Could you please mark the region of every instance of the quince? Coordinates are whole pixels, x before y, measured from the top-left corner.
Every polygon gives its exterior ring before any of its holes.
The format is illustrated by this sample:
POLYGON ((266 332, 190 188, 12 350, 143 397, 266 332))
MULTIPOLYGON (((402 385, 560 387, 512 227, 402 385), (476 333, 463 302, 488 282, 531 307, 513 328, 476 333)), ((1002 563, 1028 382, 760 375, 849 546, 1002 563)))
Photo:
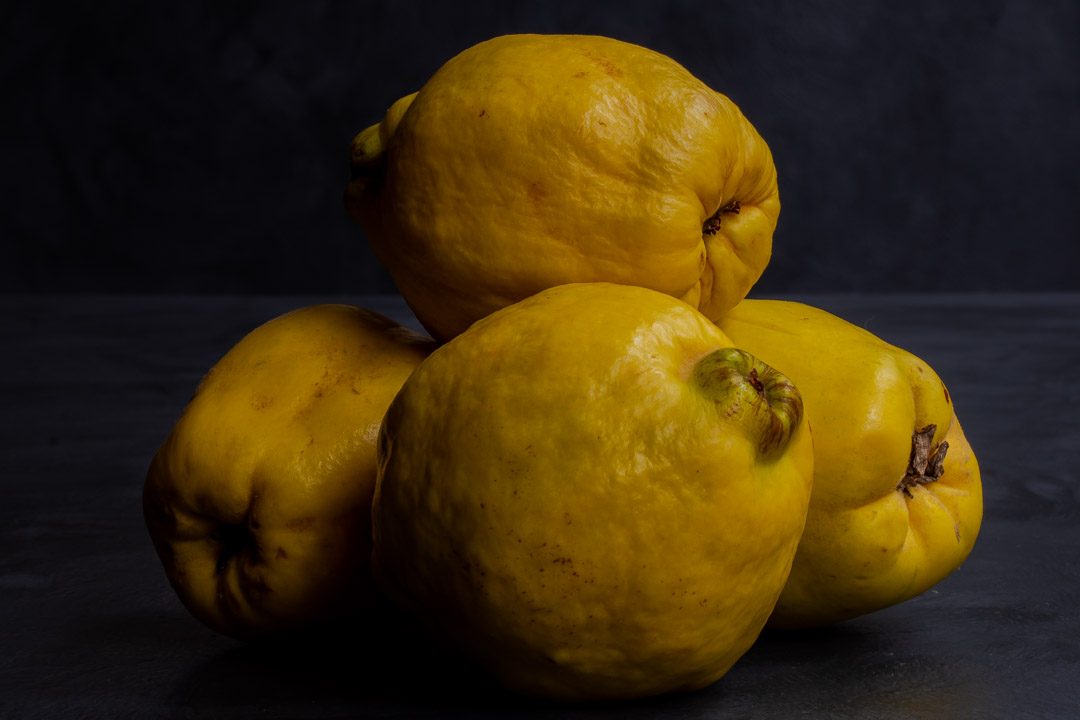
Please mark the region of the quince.
POLYGON ((346 205, 421 323, 439 340, 450 339, 481 317, 551 286, 567 283, 601 281, 644 286, 680 298, 714 319, 741 300, 766 267, 780 207, 776 171, 769 148, 733 102, 700 81, 671 58, 638 46, 604 37, 573 35, 508 35, 482 42, 449 60, 418 91, 392 104, 382 121, 358 134, 350 146, 353 178, 346 191, 346 205))
POLYGON ((790 627, 816 626, 847 619, 904 601, 927 590, 959 566, 972 551, 982 520, 982 490, 977 460, 957 418, 948 389, 931 367, 919 358, 830 313, 800 303, 745 299, 718 323, 736 345, 756 355, 791 377, 802 393, 815 443, 815 480, 806 526, 791 574, 769 624, 790 627))
POLYGON ((190 613, 216 631, 245 639, 285 632, 355 612, 373 600, 370 572, 370 511, 376 475, 376 438, 383 414, 406 377, 431 349, 431 342, 375 313, 343 305, 320 305, 300 309, 271 320, 241 339, 208 373, 148 469, 143 498, 145 521, 171 584, 190 613))
POLYGON ((678 300, 648 289, 600 283, 560 286, 494 313, 434 352, 405 383, 386 415, 379 441, 379 476, 373 510, 373 572, 388 595, 480 661, 512 688, 561 699, 623 698, 705 686, 722 676, 755 641, 785 581, 804 521, 812 478, 812 447, 798 392, 784 376, 739 349, 702 314, 678 300))

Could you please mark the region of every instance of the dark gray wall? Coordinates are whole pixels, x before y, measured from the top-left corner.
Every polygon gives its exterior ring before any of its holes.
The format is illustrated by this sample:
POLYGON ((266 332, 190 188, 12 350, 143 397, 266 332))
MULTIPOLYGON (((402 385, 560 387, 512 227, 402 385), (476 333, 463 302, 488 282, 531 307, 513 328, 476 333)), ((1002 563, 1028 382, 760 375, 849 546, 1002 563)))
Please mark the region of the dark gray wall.
POLYGON ((347 143, 355 132, 378 118, 392 100, 417 88, 446 58, 477 41, 506 32, 579 32, 611 35, 665 52, 738 103, 770 143, 779 167, 783 208, 773 261, 758 287, 762 291, 1080 290, 1078 176, 1080 157, 1080 4, 1071 0, 958 2, 646 2, 225 2, 201 8, 188 3, 25 3, 0 11, 0 78, 4 101, 0 121, 0 291, 363 293, 393 288, 341 208, 347 143))

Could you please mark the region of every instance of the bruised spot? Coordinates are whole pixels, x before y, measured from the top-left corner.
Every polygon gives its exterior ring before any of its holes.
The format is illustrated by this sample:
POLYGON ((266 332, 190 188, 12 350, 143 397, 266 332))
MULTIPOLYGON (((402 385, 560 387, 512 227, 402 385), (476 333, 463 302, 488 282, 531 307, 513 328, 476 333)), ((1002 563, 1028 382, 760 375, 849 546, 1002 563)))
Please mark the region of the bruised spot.
POLYGON ((596 59, 596 61, 606 75, 613 78, 618 78, 623 76, 622 70, 613 63, 613 62, 606 58, 601 57, 596 59))
POLYGON ((478 115, 478 117, 484 117, 486 114, 486 109, 481 109, 478 115))
POLYGON ((532 181, 527 188, 527 193, 530 201, 537 203, 541 202, 547 197, 548 193, 545 187, 539 181, 532 181))
POLYGON ((252 395, 250 403, 251 408, 256 411, 262 411, 270 407, 274 404, 274 397, 260 393, 256 393, 252 395))
POLYGON ((942 384, 942 388, 946 403, 950 403, 951 405, 951 398, 949 393, 947 389, 944 384, 942 384))
POLYGON ((275 559, 287 559, 288 555, 286 551, 283 547, 278 547, 275 555, 275 559))
POLYGON ((592 51, 588 51, 584 54, 591 60, 608 76, 614 78, 619 78, 623 76, 624 72, 608 58, 592 51))

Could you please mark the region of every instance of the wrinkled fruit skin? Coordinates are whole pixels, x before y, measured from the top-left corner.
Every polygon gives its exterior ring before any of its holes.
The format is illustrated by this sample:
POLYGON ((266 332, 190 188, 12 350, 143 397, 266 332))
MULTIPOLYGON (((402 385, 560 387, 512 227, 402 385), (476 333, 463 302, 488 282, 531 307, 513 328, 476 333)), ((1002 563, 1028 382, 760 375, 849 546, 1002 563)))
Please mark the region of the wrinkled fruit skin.
POLYGON ((704 686, 721 677, 755 640, 784 584, 805 517, 812 479, 812 448, 798 393, 784 377, 739 350, 705 317, 680 301, 644 288, 585 283, 554 288, 488 317, 434 353, 405 384, 387 414, 380 440, 380 470, 373 515, 373 571, 388 595, 490 669, 511 689, 564 699, 625 698, 704 686))
POLYGON ((738 347, 748 350, 790 376, 803 395, 815 444, 815 483, 806 527, 789 580, 769 624, 790 627, 816 626, 847 619, 904 601, 927 590, 957 568, 970 554, 981 526, 982 490, 978 464, 953 409, 950 395, 938 375, 922 360, 823 310, 793 302, 745 300, 718 323, 738 347), (925 433, 931 466, 938 460, 940 477, 904 482, 912 455, 913 435, 930 427, 925 433))
POLYGON ((372 601, 370 573, 370 510, 376 474, 376 438, 383 414, 407 376, 431 350, 431 343, 379 315, 348 305, 319 305, 297 310, 265 323, 242 339, 210 370, 152 462, 144 486, 143 505, 147 527, 173 588, 193 615, 218 632, 246 639, 293 631, 318 622, 355 612, 372 601))
POLYGON ((449 60, 419 91, 394 103, 381 122, 356 135, 351 148, 353 179, 346 192, 346 205, 421 323, 439 340, 449 339, 483 316, 546 288, 566 283, 604 281, 645 286, 684 300, 714 319, 742 299, 767 265, 780 207, 776 171, 769 148, 736 106, 725 96, 709 88, 670 58, 638 46, 603 37, 583 36, 509 35, 482 42, 449 60))

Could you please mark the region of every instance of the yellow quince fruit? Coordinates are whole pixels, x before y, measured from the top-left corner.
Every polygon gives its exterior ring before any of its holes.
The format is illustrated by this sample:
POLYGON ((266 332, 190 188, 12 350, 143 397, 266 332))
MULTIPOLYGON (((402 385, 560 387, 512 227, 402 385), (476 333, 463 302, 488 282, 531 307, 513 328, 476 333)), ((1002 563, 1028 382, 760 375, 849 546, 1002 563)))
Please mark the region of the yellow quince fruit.
POLYGON ((379 477, 373 511, 373 573, 388 595, 480 661, 512 689, 567 699, 635 697, 704 686, 720 678, 756 639, 784 583, 805 517, 812 479, 812 448, 797 389, 782 375, 739 349, 703 315, 676 299, 648 289, 600 283, 556 287, 494 313, 433 353, 406 382, 388 411, 379 440, 379 477))
POLYGON ((171 584, 189 611, 212 629, 235 637, 250 638, 285 632, 355 612, 373 599, 370 575, 370 511, 376 475, 376 438, 383 414, 407 376, 429 352, 433 343, 381 316, 349 305, 317 305, 287 313, 255 329, 227 352, 202 380, 189 404, 152 461, 144 485, 143 506, 147 527, 171 584))
POLYGON ((957 568, 971 552, 982 522, 982 491, 978 463, 957 418, 948 390, 933 369, 919 358, 830 313, 801 303, 745 299, 718 323, 736 345, 756 355, 791 377, 802 393, 815 445, 815 480, 806 526, 790 576, 769 624, 790 627, 816 626, 847 619, 904 601, 927 590, 957 568))
POLYGON ((644 286, 680 298, 714 319, 741 300, 766 267, 780 207, 776 171, 768 146, 732 101, 704 84, 671 58, 635 45, 604 37, 573 35, 508 35, 481 42, 448 61, 418 91, 393 104, 382 121, 358 134, 350 146, 353 178, 346 191, 346 207, 364 230, 376 254, 423 325, 438 339, 449 339, 483 316, 546 288, 566 283, 603 281, 644 286))

